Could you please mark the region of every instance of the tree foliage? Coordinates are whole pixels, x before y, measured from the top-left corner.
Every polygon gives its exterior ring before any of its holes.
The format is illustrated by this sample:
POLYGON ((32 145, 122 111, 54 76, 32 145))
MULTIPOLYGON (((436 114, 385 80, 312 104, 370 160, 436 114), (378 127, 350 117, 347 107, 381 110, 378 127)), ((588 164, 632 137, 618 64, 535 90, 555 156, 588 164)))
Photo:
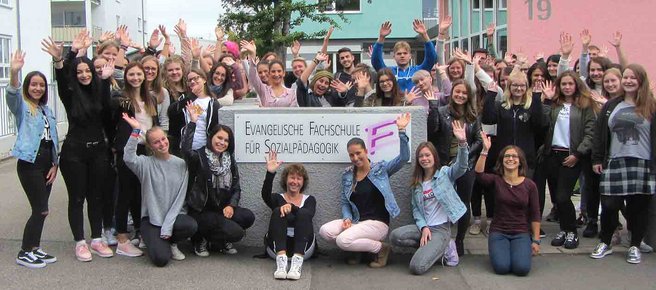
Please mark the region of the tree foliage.
POLYGON ((323 0, 222 0, 225 13, 218 18, 219 25, 239 39, 255 40, 259 55, 269 51, 275 51, 284 58, 285 47, 291 44, 293 40, 321 37, 325 34, 327 30, 313 31, 292 31, 300 26, 305 20, 321 23, 325 23, 327 27, 331 25, 339 27, 338 19, 346 23, 346 18, 340 13, 334 18, 320 12, 334 1, 323 0))

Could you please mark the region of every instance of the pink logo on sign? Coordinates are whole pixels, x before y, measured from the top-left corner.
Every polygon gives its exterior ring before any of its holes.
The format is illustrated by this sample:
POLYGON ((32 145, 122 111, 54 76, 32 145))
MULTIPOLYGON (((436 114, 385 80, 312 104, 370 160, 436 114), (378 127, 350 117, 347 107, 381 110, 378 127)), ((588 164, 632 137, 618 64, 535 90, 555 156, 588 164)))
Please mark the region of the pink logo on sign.
POLYGON ((367 137, 369 152, 371 155, 375 155, 376 149, 380 149, 395 143, 395 140, 388 138, 394 135, 394 131, 384 130, 383 129, 391 126, 396 124, 396 119, 392 119, 370 125, 364 129, 367 133, 367 137), (389 140, 383 140, 387 138, 389 140))

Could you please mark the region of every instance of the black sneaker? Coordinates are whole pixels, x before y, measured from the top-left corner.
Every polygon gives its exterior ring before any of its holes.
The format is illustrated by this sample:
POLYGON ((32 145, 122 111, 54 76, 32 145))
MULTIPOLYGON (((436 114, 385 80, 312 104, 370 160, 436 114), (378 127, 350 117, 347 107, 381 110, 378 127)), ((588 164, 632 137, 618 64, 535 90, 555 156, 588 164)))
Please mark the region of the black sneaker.
POLYGON ((559 247, 564 245, 563 244, 565 243, 566 232, 562 231, 560 231, 551 242, 551 245, 555 247, 559 247))
POLYGON ((546 237, 546 233, 541 229, 540 230, 540 238, 545 238, 546 237))
POLYGON ((57 261, 57 258, 45 252, 40 248, 38 248, 32 251, 32 252, 35 257, 39 259, 48 264, 53 263, 57 261))
POLYGON ((582 235, 587 238, 593 238, 597 236, 598 232, 598 226, 596 222, 589 222, 583 232, 582 235))
POLYGON ((576 232, 568 232, 564 243, 564 248, 569 249, 573 249, 577 248, 579 244, 579 240, 578 235, 576 232))
POLYGON ((16 260, 17 264, 30 268, 42 268, 46 267, 46 263, 43 261, 35 257, 33 253, 28 251, 24 251, 20 250, 18 254, 16 260))

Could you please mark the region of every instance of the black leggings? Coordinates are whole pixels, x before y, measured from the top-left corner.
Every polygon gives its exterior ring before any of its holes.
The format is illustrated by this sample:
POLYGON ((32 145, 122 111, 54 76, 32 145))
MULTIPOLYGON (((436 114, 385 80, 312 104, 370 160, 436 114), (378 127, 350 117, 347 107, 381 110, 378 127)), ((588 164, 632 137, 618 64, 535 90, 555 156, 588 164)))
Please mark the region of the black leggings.
POLYGON ((40 246, 40 242, 45 219, 48 214, 48 201, 52 185, 46 185, 46 177, 53 164, 52 148, 53 144, 52 141, 46 142, 42 140, 34 163, 18 160, 17 171, 20 182, 25 192, 31 207, 31 213, 30 217, 25 225, 22 242, 22 251, 29 251, 40 246))
POLYGON ((253 225, 255 218, 254 214, 249 209, 238 207, 233 207, 233 215, 231 219, 225 218, 222 211, 220 212, 206 210, 202 212, 192 211, 188 214, 194 218, 198 225, 198 230, 192 239, 195 241, 199 241, 203 238, 211 242, 217 243, 228 242, 236 242, 241 240, 245 234, 245 230, 253 225))
POLYGON ((170 260, 172 255, 170 245, 174 243, 185 240, 193 235, 197 229, 197 224, 195 220, 187 215, 183 214, 179 214, 174 222, 173 227, 172 236, 167 240, 162 239, 160 234, 161 226, 155 226, 149 222, 149 217, 144 217, 141 222, 142 227, 141 232, 149 258, 154 265, 158 267, 164 267, 170 260))
POLYGON ((624 201, 626 201, 626 208, 624 212, 627 222, 627 227, 631 232, 631 246, 639 246, 645 234, 648 220, 648 211, 652 196, 650 195, 631 195, 627 196, 601 196, 602 211, 601 216, 601 229, 600 240, 610 246, 612 236, 619 223, 619 210, 624 207, 624 201))
POLYGON ((484 188, 479 182, 475 181, 472 192, 471 201, 471 205, 472 215, 475 217, 481 217, 482 213, 482 207, 483 197, 485 204, 486 212, 486 216, 488 220, 493 218, 494 206, 494 194, 492 190, 488 188, 484 188))
POLYGON ((68 210, 68 216, 69 222, 73 235, 75 241, 79 241, 84 240, 84 230, 83 209, 85 198, 87 202, 87 212, 91 228, 91 238, 100 238, 102 230, 102 196, 105 184, 106 176, 106 171, 109 166, 106 152, 107 148, 103 141, 90 143, 66 140, 63 145, 61 150, 60 165, 61 173, 66 185, 69 197, 68 210))
POLYGON ((573 167, 567 167, 562 165, 563 160, 570 154, 566 151, 552 151, 550 155, 546 157, 546 178, 550 193, 559 211, 557 211, 560 224, 560 230, 567 232, 576 232, 576 211, 573 203, 571 199, 572 192, 581 172, 581 160, 573 167))
POLYGON ((586 195, 587 201, 585 205, 585 209, 589 222, 596 223, 598 219, 599 214, 600 196, 599 188, 600 182, 600 175, 595 173, 592 169, 592 165, 589 157, 583 159, 582 165, 582 169, 585 181, 583 185, 582 191, 581 195, 586 195))
POLYGON ((106 185, 103 191, 103 195, 102 199, 103 205, 103 228, 107 230, 115 227, 114 218, 117 196, 117 175, 115 157, 114 153, 108 152, 108 158, 110 161, 108 165, 106 181, 106 185))
MULTIPOLYGON (((119 153, 116 160, 119 186, 119 192, 116 207, 116 229, 119 234, 123 234, 128 233, 128 212, 131 212, 135 230, 140 230, 141 212, 141 185, 137 176, 128 168, 123 159, 123 153, 119 153)), ((145 146, 140 143, 137 147, 137 155, 145 155, 146 151, 145 146)))
POLYGON ((275 207, 272 212, 268 232, 268 237, 272 243, 271 247, 276 254, 281 251, 286 251, 289 255, 291 246, 294 254, 298 254, 305 255, 306 251, 313 243, 314 235, 312 221, 312 216, 306 209, 300 208, 294 213, 290 213, 283 217, 280 216, 280 207, 275 207), (293 245, 288 245, 287 241, 288 241, 287 231, 288 227, 294 228, 293 245))
POLYGON ((466 207, 467 211, 458 221, 456 240, 463 241, 467 232, 469 225, 471 217, 470 202, 472 192, 475 180, 475 173, 473 170, 469 170, 456 180, 456 191, 461 200, 466 207))

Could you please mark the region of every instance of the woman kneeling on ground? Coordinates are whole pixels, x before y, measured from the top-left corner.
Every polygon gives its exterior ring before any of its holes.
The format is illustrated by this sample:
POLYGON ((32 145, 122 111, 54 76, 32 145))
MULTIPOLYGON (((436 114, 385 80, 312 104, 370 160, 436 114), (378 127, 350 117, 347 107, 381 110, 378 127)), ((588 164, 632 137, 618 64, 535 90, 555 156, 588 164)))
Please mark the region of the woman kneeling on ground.
POLYGON ((412 206, 415 225, 408 225, 400 227, 392 231, 390 239, 394 246, 418 248, 410 262, 410 270, 413 274, 420 275, 426 272, 441 258, 449 266, 456 266, 459 261, 456 248, 455 241, 451 239, 451 224, 456 222, 466 213, 467 209, 455 191, 454 182, 468 170, 468 146, 464 126, 457 121, 453 121, 453 134, 458 139, 458 152, 454 163, 449 166, 440 166, 439 158, 435 147, 429 142, 421 142, 416 151, 415 169, 413 174, 412 189, 412 206))
POLYGON ((276 152, 270 151, 267 160, 267 171, 261 192, 263 200, 272 211, 268 233, 265 239, 267 253, 276 259, 277 268, 274 274, 274 278, 296 280, 300 279, 303 261, 313 255, 315 247, 315 239, 313 229, 313 218, 315 213, 316 201, 314 197, 304 193, 309 181, 307 173, 302 164, 291 164, 285 167, 280 180, 280 184, 285 193, 271 194, 276 171, 283 161, 278 161, 276 152), (287 273, 287 260, 291 255, 291 267, 287 273))
POLYGON ((219 248, 221 252, 228 254, 236 254, 237 250, 233 248, 232 243, 239 241, 243 238, 246 229, 254 224, 255 216, 249 209, 239 207, 241 192, 239 174, 234 155, 234 136, 230 127, 218 124, 209 129, 206 145, 193 151, 192 147, 200 112, 190 100, 186 106, 190 121, 185 127, 182 143, 182 150, 190 170, 196 173, 191 179, 192 185, 188 195, 187 202, 189 213, 198 223, 198 232, 192 237, 195 255, 202 257, 209 257, 208 242, 219 248))
POLYGON ((540 226, 541 214, 537 188, 534 182, 526 177, 528 166, 524 152, 517 146, 509 145, 501 150, 495 168, 496 174, 484 173, 486 159, 491 143, 490 138, 481 131, 484 147, 478 159, 475 169, 478 181, 486 188, 494 188, 495 196, 494 218, 492 222, 488 242, 488 247, 491 263, 495 273, 502 274, 512 273, 518 276, 525 276, 529 273, 531 266, 531 255, 539 255, 540 247, 540 226))
MULTIPOLYGON (((390 185, 390 176, 400 170, 410 157, 408 142, 408 137, 404 132, 411 119, 408 112, 396 118, 400 142, 400 154, 392 160, 373 163, 368 159, 368 152, 363 139, 353 138, 348 142, 347 149, 353 166, 346 169, 342 176, 342 184, 341 201, 343 218, 331 221, 323 225, 320 230, 320 234, 325 240, 336 243, 340 249, 350 252, 364 252, 376 254, 375 259, 368 265, 373 268, 380 268, 386 266, 391 247, 383 241, 389 230, 390 217, 395 218, 400 212, 390 185)), ((349 264, 355 264, 359 261, 355 258, 347 260, 349 264)))

